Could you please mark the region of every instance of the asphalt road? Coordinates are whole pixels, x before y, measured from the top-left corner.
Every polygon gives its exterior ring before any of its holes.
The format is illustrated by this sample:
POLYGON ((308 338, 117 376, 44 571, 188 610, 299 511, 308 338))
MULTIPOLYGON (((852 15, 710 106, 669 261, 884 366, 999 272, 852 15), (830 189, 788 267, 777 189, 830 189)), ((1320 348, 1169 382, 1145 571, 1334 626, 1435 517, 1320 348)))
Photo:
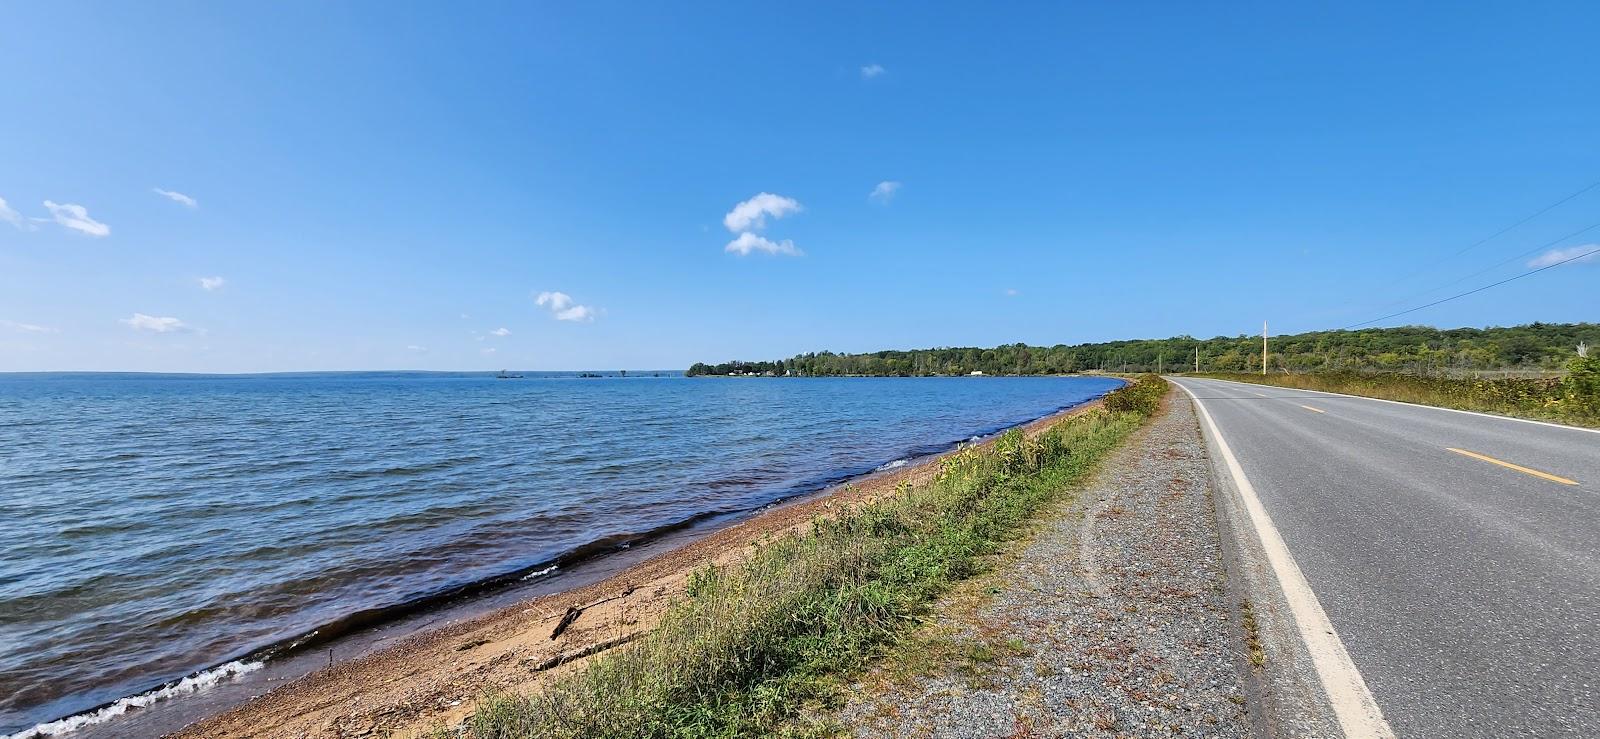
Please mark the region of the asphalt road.
POLYGON ((1401 737, 1600 736, 1600 433, 1366 399, 1211 380, 1172 378, 1193 393, 1212 416, 1394 732, 1401 737))

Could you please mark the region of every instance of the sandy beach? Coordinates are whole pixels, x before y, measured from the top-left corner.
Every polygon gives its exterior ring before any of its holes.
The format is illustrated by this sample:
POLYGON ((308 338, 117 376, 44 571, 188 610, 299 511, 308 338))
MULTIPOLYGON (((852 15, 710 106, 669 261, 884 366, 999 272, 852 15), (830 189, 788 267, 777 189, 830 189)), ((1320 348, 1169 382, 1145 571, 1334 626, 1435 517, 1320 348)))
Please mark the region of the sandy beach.
MULTIPOLYGON (((543 682, 581 665, 586 659, 647 632, 684 586, 689 573, 702 565, 737 561, 753 544, 804 524, 835 509, 889 495, 901 481, 921 482, 933 474, 940 455, 894 470, 873 474, 771 509, 688 544, 652 557, 601 581, 575 589, 528 600, 482 616, 410 635, 379 651, 325 668, 276 688, 241 705, 192 724, 175 735, 182 737, 328 737, 411 736, 458 722, 472 711, 474 700, 487 690, 533 691, 543 682)), ((1098 405, 1098 400, 1024 424, 1027 433, 1037 433, 1064 418, 1098 405)))

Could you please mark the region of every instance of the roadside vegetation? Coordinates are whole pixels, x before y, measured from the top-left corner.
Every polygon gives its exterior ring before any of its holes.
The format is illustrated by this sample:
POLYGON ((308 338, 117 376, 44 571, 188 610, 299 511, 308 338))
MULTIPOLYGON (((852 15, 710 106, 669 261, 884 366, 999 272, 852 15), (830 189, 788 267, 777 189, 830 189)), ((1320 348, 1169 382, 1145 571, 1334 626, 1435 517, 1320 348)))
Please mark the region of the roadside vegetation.
POLYGON ((785 732, 802 706, 835 702, 848 679, 925 616, 931 603, 955 583, 982 571, 1006 541, 1016 537, 1039 508, 1069 493, 1105 455, 1155 411, 1168 384, 1149 374, 1108 395, 1103 406, 1068 418, 1032 438, 1015 429, 988 448, 969 448, 946 456, 930 483, 900 487, 897 494, 813 521, 807 531, 770 540, 739 564, 698 570, 684 593, 649 635, 597 658, 532 695, 487 695, 464 725, 443 734, 490 739, 518 737, 703 737, 754 736, 785 732))
MULTIPOLYGON (((1197 352, 1201 371, 1246 372, 1261 368, 1261 339, 1259 335, 1205 338, 1182 337, 1046 346, 1011 344, 992 348, 960 347, 850 354, 828 352, 808 353, 777 361, 737 361, 714 364, 697 363, 687 370, 687 375, 894 376, 963 375, 976 371, 989 375, 1034 375, 1097 371, 1126 373, 1192 370, 1197 352)), ((1600 346, 1600 323, 1555 324, 1536 323, 1511 327, 1440 329, 1422 326, 1315 332, 1271 337, 1267 364, 1272 372, 1396 372, 1446 376, 1558 374, 1581 342, 1600 346)))
POLYGON ((1581 425, 1600 427, 1600 356, 1574 358, 1568 363, 1566 376, 1558 378, 1462 378, 1394 373, 1366 373, 1350 372, 1257 374, 1241 373, 1206 373, 1202 376, 1289 388, 1325 391, 1581 425))

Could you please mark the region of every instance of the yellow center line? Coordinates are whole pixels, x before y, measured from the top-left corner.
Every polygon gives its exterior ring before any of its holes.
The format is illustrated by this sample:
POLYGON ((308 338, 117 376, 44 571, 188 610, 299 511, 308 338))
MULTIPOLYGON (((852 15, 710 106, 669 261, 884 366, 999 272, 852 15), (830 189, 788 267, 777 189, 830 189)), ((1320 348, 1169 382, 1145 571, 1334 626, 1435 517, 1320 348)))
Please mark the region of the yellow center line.
POLYGON ((1309 406, 1303 405, 1299 405, 1304 409, 1318 413, 1325 413, 1324 410, 1309 406))
POLYGON ((1578 485, 1576 481, 1497 459, 1481 454, 1457 448, 1446 448, 1449 451, 1544 479, 1566 485, 1578 485))

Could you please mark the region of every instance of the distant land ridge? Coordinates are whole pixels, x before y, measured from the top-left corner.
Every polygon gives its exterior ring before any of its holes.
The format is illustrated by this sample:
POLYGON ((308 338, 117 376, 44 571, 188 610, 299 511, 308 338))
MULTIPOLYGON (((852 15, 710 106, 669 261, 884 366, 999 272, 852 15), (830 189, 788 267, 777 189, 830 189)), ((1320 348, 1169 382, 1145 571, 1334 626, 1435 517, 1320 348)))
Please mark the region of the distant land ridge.
MULTIPOLYGON (((847 354, 822 351, 774 361, 733 361, 712 365, 697 362, 684 373, 688 376, 740 375, 777 376, 878 376, 989 375, 1037 375, 1097 371, 1120 372, 1179 371, 1193 368, 1197 349, 1202 371, 1256 371, 1261 365, 1261 337, 1257 335, 1203 339, 1186 336, 1043 347, 1017 343, 990 348, 954 347, 847 354)), ((1422 326, 1310 332, 1270 337, 1268 363, 1272 371, 1370 371, 1432 373, 1509 372, 1556 373, 1574 356, 1579 342, 1600 347, 1600 323, 1535 323, 1522 326, 1444 329, 1422 326)))

